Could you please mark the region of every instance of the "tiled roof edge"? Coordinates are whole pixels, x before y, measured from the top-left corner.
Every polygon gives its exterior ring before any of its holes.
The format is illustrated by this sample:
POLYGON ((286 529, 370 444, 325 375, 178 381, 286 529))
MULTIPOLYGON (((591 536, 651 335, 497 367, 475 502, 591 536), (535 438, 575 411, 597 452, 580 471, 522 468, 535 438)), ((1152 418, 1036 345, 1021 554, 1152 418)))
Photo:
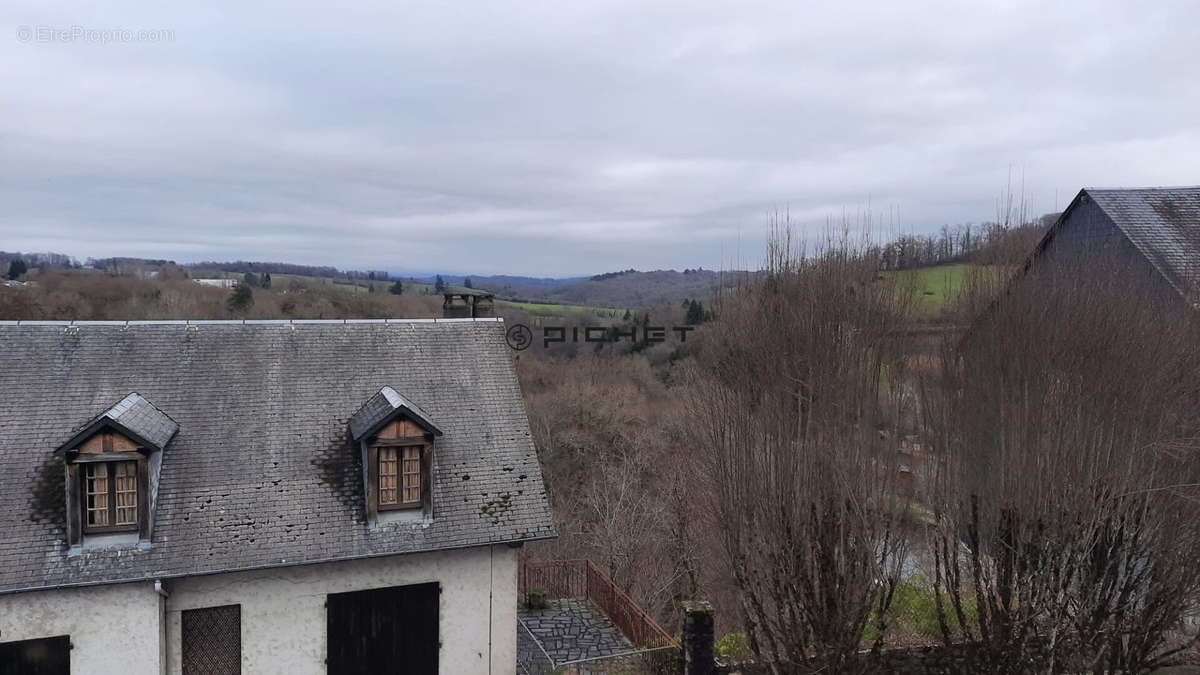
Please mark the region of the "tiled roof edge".
POLYGON ((1189 190, 1200 189, 1200 185, 1179 185, 1177 186, 1155 186, 1133 187, 1086 186, 1081 189, 1091 191, 1116 192, 1162 191, 1179 190, 1189 190))
POLYGON ((1131 245, 1137 250, 1151 267, 1186 301, 1190 294, 1190 289, 1181 284, 1168 269, 1164 269, 1164 265, 1158 256, 1153 255, 1140 236, 1135 236, 1129 231, 1127 218, 1119 218, 1101 203, 1095 199, 1094 192, 1106 197, 1115 194, 1123 194, 1153 192, 1172 192, 1184 190, 1200 190, 1200 186, 1180 187, 1115 188, 1082 188, 1081 193, 1085 192, 1089 194, 1100 210, 1110 221, 1127 241, 1131 245))
POLYGON ((0 589, 0 596, 31 592, 70 588, 75 588, 145 582, 158 579, 165 580, 272 569, 313 565, 397 556, 469 549, 557 539, 558 535, 556 527, 552 526, 549 533, 457 545, 428 547, 406 551, 369 553, 290 562, 271 563, 182 573, 158 574, 148 574, 143 576, 105 580, 0 589))
POLYGON ((198 326, 231 325, 292 325, 319 324, 406 324, 429 323, 503 323, 503 317, 484 317, 480 318, 397 318, 375 319, 298 319, 276 320, 249 319, 233 320, 138 320, 116 321, 58 321, 36 320, 0 320, 0 326, 52 326, 56 327, 89 326, 147 326, 170 325, 198 326))

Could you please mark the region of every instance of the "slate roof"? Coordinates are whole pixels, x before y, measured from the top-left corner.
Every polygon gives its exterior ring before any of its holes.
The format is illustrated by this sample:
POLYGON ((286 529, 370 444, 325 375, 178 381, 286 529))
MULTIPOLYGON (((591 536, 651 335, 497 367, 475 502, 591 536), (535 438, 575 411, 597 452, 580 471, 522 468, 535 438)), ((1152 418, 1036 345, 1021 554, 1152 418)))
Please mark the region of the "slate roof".
POLYGON ((1086 188, 1083 189, 1161 274, 1186 298, 1200 290, 1200 186, 1167 188, 1132 188, 1116 189, 1086 188))
POLYGON ((556 536, 502 320, 490 319, 437 320, 235 322, 0 322, 0 389, 21 394, 0 399, 0 592, 171 577, 540 539, 556 536), (133 390, 179 424, 163 455, 152 545, 146 550, 126 548, 90 549, 69 557, 66 542, 62 459, 54 453, 66 434, 133 390), (434 441, 433 518, 429 524, 387 523, 370 530, 365 522, 360 452, 347 427, 351 416, 386 385, 415 401, 445 434, 434 441))
POLYGON ((75 430, 76 434, 61 447, 68 448, 86 439, 100 427, 106 424, 112 424, 155 450, 162 450, 178 430, 178 424, 171 418, 140 395, 135 392, 126 396, 110 408, 75 430))
POLYGON ((399 412, 407 413, 415 423, 436 436, 442 435, 441 431, 434 423, 427 413, 398 393, 391 386, 384 386, 363 405, 351 418, 349 424, 352 440, 358 440, 376 431, 384 424, 389 421, 399 412))

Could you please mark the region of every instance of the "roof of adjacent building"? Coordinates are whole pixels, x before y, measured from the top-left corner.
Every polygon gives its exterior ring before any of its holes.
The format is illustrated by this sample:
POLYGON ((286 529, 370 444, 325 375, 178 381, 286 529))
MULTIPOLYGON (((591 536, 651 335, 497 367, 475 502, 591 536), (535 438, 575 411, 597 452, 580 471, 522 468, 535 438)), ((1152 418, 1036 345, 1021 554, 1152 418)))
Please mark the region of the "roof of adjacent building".
POLYGON ((433 320, 173 322, 0 322, 0 388, 21 394, 0 402, 0 592, 183 576, 540 539, 556 535, 503 323, 495 319, 433 320), (162 432, 141 425, 149 406, 179 425, 163 454, 152 543, 148 549, 104 548, 68 555, 65 528, 63 459, 54 452, 72 431, 110 412, 160 439, 162 432), (429 523, 387 523, 370 530, 365 522, 361 458, 348 426, 351 417, 386 387, 401 393, 444 433, 434 441, 433 518, 429 523))
POLYGON ((1105 189, 1101 188, 1086 188, 1081 192, 1090 196, 1094 201, 1156 269, 1185 297, 1200 289, 1200 186, 1185 187, 1105 189))
POLYGON ((62 445, 63 448, 69 448, 84 440, 102 426, 112 425, 140 442, 145 443, 151 450, 162 450, 178 430, 178 424, 171 418, 140 395, 135 392, 127 395, 110 408, 76 429, 72 438, 62 445))

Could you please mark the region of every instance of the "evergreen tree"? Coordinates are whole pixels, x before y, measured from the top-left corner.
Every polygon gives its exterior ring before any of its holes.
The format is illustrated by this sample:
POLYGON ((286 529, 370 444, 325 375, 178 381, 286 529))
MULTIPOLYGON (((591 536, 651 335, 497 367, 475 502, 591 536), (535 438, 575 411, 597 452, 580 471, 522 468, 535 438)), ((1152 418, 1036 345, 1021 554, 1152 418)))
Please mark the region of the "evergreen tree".
POLYGON ((15 280, 27 272, 27 266, 23 259, 19 258, 14 258, 10 263, 8 273, 8 279, 15 280))
POLYGON ((472 281, 470 277, 466 277, 464 280, 464 286, 469 289, 472 289, 473 287, 472 281))
POLYGON ((440 274, 436 276, 434 287, 437 293, 444 293, 446 290, 446 286, 444 280, 440 274))
POLYGON ((688 305, 685 322, 690 325, 696 325, 704 322, 705 318, 705 313, 701 302, 693 300, 688 305))
POLYGON ((243 283, 236 286, 231 293, 226 303, 228 308, 232 311, 241 311, 246 309, 253 305, 253 292, 248 284, 243 283))
POLYGON ((401 281, 397 280, 390 286, 389 291, 391 294, 400 295, 403 293, 403 287, 401 281))
POLYGON ((261 288, 266 289, 271 289, 271 278, 270 273, 264 273, 260 281, 261 288))
POLYGON ((630 310, 628 309, 627 308, 624 314, 623 321, 627 322, 630 321, 632 316, 630 310))
POLYGON ((254 273, 250 272, 246 272, 243 277, 243 285, 253 287, 259 286, 259 278, 254 273))
MULTIPOLYGON (((631 346, 630 351, 634 353, 640 352, 648 348, 650 345, 647 338, 650 321, 649 313, 647 312, 639 319, 633 317, 635 324, 640 323, 641 329, 638 333, 642 338, 639 340, 635 340, 631 346)), ((626 315, 630 316, 628 309, 626 315)))

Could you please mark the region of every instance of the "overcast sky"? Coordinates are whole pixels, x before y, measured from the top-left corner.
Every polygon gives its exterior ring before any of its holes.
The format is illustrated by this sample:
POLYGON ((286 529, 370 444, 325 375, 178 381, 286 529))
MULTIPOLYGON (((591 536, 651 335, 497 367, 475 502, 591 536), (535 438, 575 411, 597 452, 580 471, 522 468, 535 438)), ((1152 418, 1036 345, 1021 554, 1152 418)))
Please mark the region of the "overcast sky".
POLYGON ((780 208, 814 232, 845 213, 861 221, 869 207, 880 230, 931 231, 943 224, 991 219, 1011 173, 1015 191, 1023 177, 1032 212, 1063 207, 1080 187, 1200 184, 1200 3, 1002 2, 842 2, 829 9, 798 2, 586 2, 281 3, 248 10, 245 3, 134 3, 105 7, 8 0, 0 46, 0 250, 53 250, 81 257, 123 255, 190 260, 242 258, 379 269, 563 276, 627 268, 728 267, 759 262, 767 214, 780 208))

